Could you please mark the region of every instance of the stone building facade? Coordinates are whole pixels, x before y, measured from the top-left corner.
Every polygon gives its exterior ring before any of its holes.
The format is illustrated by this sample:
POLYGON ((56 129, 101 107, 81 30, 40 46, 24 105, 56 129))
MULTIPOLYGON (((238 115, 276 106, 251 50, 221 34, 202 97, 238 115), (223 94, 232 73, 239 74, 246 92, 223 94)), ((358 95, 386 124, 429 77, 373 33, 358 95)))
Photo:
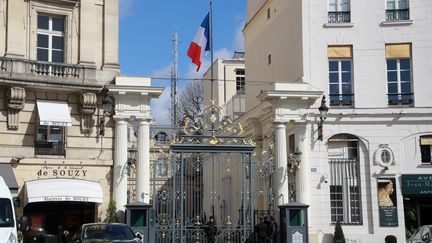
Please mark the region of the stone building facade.
POLYGON ((255 139, 263 151, 274 145, 273 202, 264 201, 254 205, 282 205, 292 202, 309 204, 309 242, 331 242, 336 222, 341 222, 347 242, 383 242, 395 237, 398 242, 404 241, 419 226, 431 223, 428 217, 431 206, 429 185, 432 172, 430 151, 432 130, 430 116, 432 112, 430 90, 431 65, 429 58, 431 51, 429 43, 432 37, 429 31, 430 15, 430 5, 425 1, 368 1, 360 3, 353 1, 291 1, 271 0, 267 1, 249 0, 247 4, 247 21, 244 29, 246 60, 246 113, 237 119, 247 130, 248 136, 255 139), (318 109, 323 103, 329 108, 327 116, 321 115, 318 109), (253 85, 248 85, 248 80, 254 80, 253 85))
POLYGON ((24 237, 48 237, 66 240, 82 223, 92 222, 103 219, 112 195, 113 146, 114 142, 112 113, 106 105, 113 102, 108 97, 104 86, 112 82, 119 73, 118 56, 118 0, 79 1, 75 0, 1 0, 0 5, 0 66, 0 174, 7 175, 10 188, 19 199, 18 216, 28 216, 30 221, 29 230, 24 237))

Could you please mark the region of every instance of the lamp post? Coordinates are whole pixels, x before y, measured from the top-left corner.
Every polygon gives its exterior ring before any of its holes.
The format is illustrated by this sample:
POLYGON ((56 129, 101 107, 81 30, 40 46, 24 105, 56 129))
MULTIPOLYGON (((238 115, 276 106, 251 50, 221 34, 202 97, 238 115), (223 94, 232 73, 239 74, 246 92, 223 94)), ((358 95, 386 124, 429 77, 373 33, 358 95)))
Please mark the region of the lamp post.
POLYGON ((100 136, 104 136, 105 134, 105 129, 106 117, 110 116, 112 113, 113 106, 113 102, 111 98, 107 95, 106 94, 104 98, 102 101, 102 105, 103 113, 98 125, 99 125, 99 134, 100 136))
POLYGON ((323 139, 323 123, 326 118, 329 108, 327 107, 326 102, 325 95, 323 95, 321 102, 321 104, 319 108, 318 109, 320 113, 320 121, 318 125, 318 140, 322 141, 323 139))

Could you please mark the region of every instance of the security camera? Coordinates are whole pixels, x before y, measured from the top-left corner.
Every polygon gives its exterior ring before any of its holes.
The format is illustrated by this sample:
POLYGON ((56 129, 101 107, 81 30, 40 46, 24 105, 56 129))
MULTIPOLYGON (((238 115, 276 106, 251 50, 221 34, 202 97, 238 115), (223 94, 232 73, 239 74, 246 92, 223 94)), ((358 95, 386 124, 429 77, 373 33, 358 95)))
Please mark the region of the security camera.
POLYGON ((323 175, 322 177, 322 181, 325 183, 328 183, 328 176, 327 175, 323 175))
POLYGON ((19 162, 26 157, 23 156, 17 156, 11 159, 13 160, 13 161, 17 163, 21 163, 19 162))

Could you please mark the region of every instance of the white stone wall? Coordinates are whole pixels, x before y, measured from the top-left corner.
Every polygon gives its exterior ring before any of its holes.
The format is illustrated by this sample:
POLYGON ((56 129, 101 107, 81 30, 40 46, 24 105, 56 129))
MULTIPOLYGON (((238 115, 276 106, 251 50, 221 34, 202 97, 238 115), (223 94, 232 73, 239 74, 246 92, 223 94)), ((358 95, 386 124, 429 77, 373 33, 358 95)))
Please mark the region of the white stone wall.
MULTIPOLYGON (((330 107, 329 116, 324 123, 324 138, 322 142, 317 140, 318 108, 321 100, 317 99, 310 109, 297 112, 305 114, 307 135, 310 140, 306 153, 309 173, 307 178, 296 178, 309 180, 309 204, 310 242, 331 242, 334 226, 330 221, 330 212, 329 183, 322 182, 322 175, 330 176, 328 163, 327 140, 334 135, 346 133, 356 136, 361 140, 361 168, 362 226, 342 226, 348 242, 384 242, 384 237, 391 234, 397 236, 399 242, 405 242, 405 228, 400 176, 404 174, 432 174, 432 166, 421 165, 419 136, 432 133, 430 117, 432 113, 432 100, 430 79, 432 75, 431 48, 432 33, 430 29, 432 7, 428 1, 410 1, 410 22, 396 25, 385 25, 385 2, 370 0, 360 2, 351 0, 351 24, 344 24, 337 26, 327 26, 328 1, 301 1, 301 6, 289 1, 267 1, 265 8, 257 13, 248 13, 248 25, 245 29, 246 66, 247 80, 264 80, 268 82, 296 82, 294 73, 304 77, 301 80, 329 94, 327 45, 353 45, 353 83, 355 98, 354 108, 338 108, 330 107), (414 107, 387 107, 387 85, 385 47, 386 43, 412 43, 412 74, 414 98, 414 107), (377 191, 377 180, 379 176, 396 178, 399 227, 379 227, 377 191), (395 163, 384 173, 374 160, 374 154, 380 144, 388 144, 395 156, 395 163), (272 58, 272 65, 268 65, 264 50, 269 51, 272 47, 277 48, 278 52, 284 59, 272 58), (267 7, 277 10, 276 20, 265 21, 267 14, 267 7), (292 48, 300 48, 300 54, 293 54, 292 48), (290 4, 290 8, 275 8, 285 4, 290 4), (287 36, 299 38, 288 40, 287 36), (299 23, 301 28, 295 28, 299 23)), ((262 136, 273 133, 272 124, 275 118, 272 110, 264 109, 266 103, 255 98, 263 90, 272 90, 264 85, 247 91, 248 113, 239 119, 247 130, 247 134, 252 137, 258 135, 249 119, 257 118, 262 128, 262 136), (267 118, 273 115, 273 121, 267 118), (261 106, 254 106, 260 102, 261 106)), ((289 122, 287 129, 287 136, 296 130, 297 124, 289 122)), ((287 107, 276 112, 289 114, 293 112, 287 107)), ((250 0, 249 12, 259 2, 250 0)), ((288 104, 294 101, 284 100, 288 104)))

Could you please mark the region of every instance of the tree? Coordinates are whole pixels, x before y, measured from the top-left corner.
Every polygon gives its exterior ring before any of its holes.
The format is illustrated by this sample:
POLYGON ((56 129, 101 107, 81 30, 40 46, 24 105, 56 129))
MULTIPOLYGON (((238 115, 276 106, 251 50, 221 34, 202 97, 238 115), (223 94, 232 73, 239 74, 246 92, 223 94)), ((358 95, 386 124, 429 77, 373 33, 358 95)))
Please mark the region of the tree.
POLYGON ((179 124, 182 125, 182 122, 185 117, 193 121, 197 115, 201 112, 204 106, 203 85, 201 81, 192 81, 187 84, 186 88, 182 91, 179 97, 178 110, 178 119, 180 119, 179 124))
POLYGON ((333 243, 345 243, 345 240, 344 235, 340 221, 338 220, 335 226, 335 231, 333 241, 333 243))
POLYGON ((104 221, 106 223, 112 223, 117 222, 117 218, 116 205, 115 201, 111 200, 109 203, 109 205, 106 211, 106 217, 104 221))

